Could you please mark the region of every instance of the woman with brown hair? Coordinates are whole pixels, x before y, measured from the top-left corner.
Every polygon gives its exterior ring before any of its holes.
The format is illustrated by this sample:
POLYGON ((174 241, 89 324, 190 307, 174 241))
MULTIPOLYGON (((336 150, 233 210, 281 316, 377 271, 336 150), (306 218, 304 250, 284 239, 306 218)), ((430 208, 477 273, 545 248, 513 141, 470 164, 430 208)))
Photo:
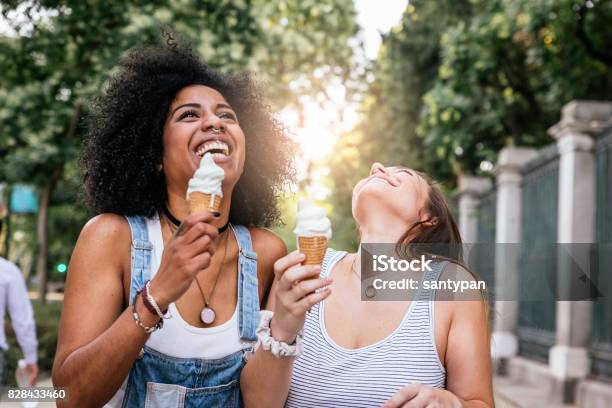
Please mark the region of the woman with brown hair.
MULTIPOLYGON (((360 255, 329 249, 321 266, 302 266, 303 255, 295 251, 275 262, 275 280, 267 307, 273 314, 267 323, 264 319, 258 330, 262 343, 272 347, 260 347, 241 375, 241 388, 246 406, 327 407, 493 407, 492 383, 486 301, 479 297, 477 301, 441 301, 435 290, 423 287, 415 291, 412 301, 362 301, 360 255)), ((361 243, 404 244, 408 243, 460 245, 461 239, 455 221, 440 191, 425 175, 404 167, 386 167, 375 162, 369 176, 358 183, 353 190, 352 213, 359 227, 361 243)), ((449 278, 474 281, 472 274, 457 263, 446 260, 436 262, 421 277, 421 281, 437 282, 449 278)))

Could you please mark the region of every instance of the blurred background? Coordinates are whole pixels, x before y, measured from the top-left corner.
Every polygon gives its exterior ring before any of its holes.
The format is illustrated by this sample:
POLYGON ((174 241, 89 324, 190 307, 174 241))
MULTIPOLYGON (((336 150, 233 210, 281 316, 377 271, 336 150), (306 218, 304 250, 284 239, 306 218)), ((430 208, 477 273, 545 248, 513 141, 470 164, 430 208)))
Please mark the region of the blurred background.
MULTIPOLYGON (((275 110, 302 148, 296 160, 298 180, 281 199, 285 223, 276 228, 291 250, 295 247, 293 231, 297 198, 305 195, 325 206, 332 218, 335 248, 354 250, 359 239, 350 211, 351 189, 374 162, 406 165, 426 172, 437 179, 462 219, 464 231, 471 219, 480 234, 468 236, 475 241, 495 242, 500 215, 495 202, 495 176, 501 149, 511 148, 510 157, 520 157, 522 149, 538 149, 538 163, 520 163, 522 175, 559 158, 554 139, 548 129, 560 121, 563 107, 574 100, 612 101, 612 0, 187 0, 165 1, 1 1, 0 6, 0 215, 4 227, 0 239, 0 255, 19 265, 30 287, 36 315, 41 369, 49 372, 53 360, 62 289, 71 253, 79 231, 90 216, 80 201, 80 176, 77 163, 90 98, 99 93, 121 54, 133 45, 159 41, 159 26, 169 26, 190 41, 207 63, 224 71, 253 71, 275 110), (463 180, 490 180, 486 189, 461 189, 463 180), (474 197, 469 213, 460 210, 461 197, 474 197)), ((524 207, 541 209, 528 218, 522 233, 557 242, 557 218, 541 227, 530 222, 552 212, 538 205, 548 199, 555 209, 560 200, 539 184, 528 184, 533 202, 523 203, 524 207)), ((523 356, 545 365, 549 349, 537 342, 523 344, 523 356), (529 352, 531 346, 546 349, 539 354, 529 352)), ((11 376, 20 352, 6 322, 11 344, 8 372, 11 376)), ((604 350, 609 370, 597 376, 605 385, 612 377, 612 346, 604 350)), ((612 184, 612 164, 601 169, 602 185, 612 184)), ((597 137, 605 138, 606 108, 594 118, 603 124, 597 137)), ((549 304, 539 320, 556 321, 549 304)), ((602 325, 612 326, 612 307, 604 313, 602 325)), ((555 333, 555 327, 537 328, 534 336, 555 333)), ((560 399, 560 404, 579 403, 574 395, 560 399)), ((601 216, 605 225, 612 224, 610 211, 601 216)), ((558 185, 558 174, 543 185, 558 185)), ((610 207, 605 195, 598 207, 610 207)), ((612 343, 609 329, 602 342, 612 343)), ((602 157, 609 157, 609 149, 602 147, 602 157)), ((520 316, 538 314, 531 308, 520 316)), ((519 402, 507 400, 508 406, 521 406, 519 402)))

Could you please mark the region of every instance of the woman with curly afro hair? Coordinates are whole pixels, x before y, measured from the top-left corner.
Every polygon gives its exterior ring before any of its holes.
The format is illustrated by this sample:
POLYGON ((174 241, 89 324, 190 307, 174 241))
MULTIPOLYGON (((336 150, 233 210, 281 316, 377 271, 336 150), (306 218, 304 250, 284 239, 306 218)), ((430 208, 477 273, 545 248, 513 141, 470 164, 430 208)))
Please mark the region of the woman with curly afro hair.
POLYGON ((70 261, 53 374, 54 385, 70 388, 69 400, 58 406, 82 407, 99 406, 118 407, 240 407, 239 375, 255 343, 260 309, 274 280, 273 263, 287 253, 283 241, 266 228, 278 220, 277 195, 291 178, 294 144, 273 116, 248 75, 221 74, 201 62, 187 47, 174 44, 133 48, 121 60, 104 93, 93 103, 88 136, 81 155, 86 202, 97 215, 84 226, 70 261), (186 196, 188 183, 206 152, 213 153, 215 164, 224 170, 220 216, 205 211, 190 213, 186 196))

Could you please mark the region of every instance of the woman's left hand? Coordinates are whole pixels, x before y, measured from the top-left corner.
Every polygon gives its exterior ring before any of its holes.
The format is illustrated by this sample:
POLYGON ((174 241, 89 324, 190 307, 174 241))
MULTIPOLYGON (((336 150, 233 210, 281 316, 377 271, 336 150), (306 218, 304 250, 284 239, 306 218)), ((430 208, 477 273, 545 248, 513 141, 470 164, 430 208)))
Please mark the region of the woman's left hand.
POLYGON ((458 397, 451 392, 446 390, 420 384, 414 383, 405 386, 391 397, 385 404, 383 408, 446 408, 461 408, 462 404, 458 397))

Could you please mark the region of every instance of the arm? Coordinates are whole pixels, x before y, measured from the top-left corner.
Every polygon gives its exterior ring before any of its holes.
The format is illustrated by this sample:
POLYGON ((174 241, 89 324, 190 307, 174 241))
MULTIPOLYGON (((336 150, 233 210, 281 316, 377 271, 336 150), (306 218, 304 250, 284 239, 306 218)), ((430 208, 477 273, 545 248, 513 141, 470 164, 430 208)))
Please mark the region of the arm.
POLYGON ((252 228, 250 231, 253 244, 253 250, 257 255, 257 267, 258 285, 260 302, 260 306, 263 310, 267 307, 270 296, 272 286, 274 279, 274 263, 279 259, 287 255, 287 249, 285 244, 282 239, 273 232, 264 228, 252 228))
POLYGON ((30 384, 35 385, 38 376, 37 355, 37 346, 36 329, 33 310, 28 295, 24 280, 19 270, 15 267, 9 283, 8 298, 8 309, 10 316, 12 325, 15 331, 18 342, 23 352, 25 360, 27 364, 27 369, 30 373, 30 384))
MULTIPOLYGON (((490 336, 488 324, 488 304, 475 292, 461 294, 462 298, 471 300, 436 301, 436 314, 450 316, 450 325, 447 338, 446 352, 444 360, 447 376, 447 383, 446 390, 437 389, 419 384, 409 384, 392 397, 387 403, 387 407, 403 407, 418 408, 427 406, 431 403, 437 403, 439 407, 486 408, 494 407, 492 384, 492 373, 490 351, 490 336)), ((471 281, 475 279, 470 273, 461 267, 451 264, 444 273, 452 275, 451 279, 471 281)))
MULTIPOLYGON (((241 390, 245 407, 256 407, 260 406, 275 407, 283 407, 288 394, 294 357, 277 358, 268 351, 263 350, 260 346, 257 350, 254 355, 243 368, 240 379, 241 390)), ((270 297, 266 309, 269 310, 274 310, 274 298, 277 293, 276 283, 274 283, 270 293, 270 297)), ((290 336, 282 337, 272 329, 271 333, 277 340, 291 343, 290 336)))
MULTIPOLYGON (((478 291, 468 291, 463 294, 463 299, 471 299, 446 302, 439 302, 440 306, 448 309, 451 316, 451 323, 449 331, 445 361, 447 372, 447 389, 458 397, 465 408, 494 407, 492 383, 492 372, 490 350, 490 333, 488 321, 488 304, 478 291)), ((472 274, 456 264, 449 264, 447 268, 459 281, 474 281, 472 274)))
MULTIPOLYGON (((274 316, 271 322, 271 334, 276 340, 291 343, 295 340, 298 332, 304 324, 306 312, 315 304, 328 297, 331 292, 327 289, 313 294, 316 289, 331 284, 331 279, 319 279, 320 266, 299 266, 304 259, 303 254, 295 252, 280 259, 274 263, 274 269, 275 279, 268 299, 267 310, 274 310, 274 316)), ((283 407, 289 391, 294 357, 287 357, 279 358, 260 347, 242 370, 240 381, 245 407, 283 407)))
MULTIPOLYGON (((124 291, 122 277, 129 265, 130 239, 130 232, 126 221, 115 215, 105 214, 92 219, 82 230, 72 255, 66 282, 63 308, 59 328, 57 351, 52 372, 54 387, 69 387, 69 401, 57 406, 75 407, 101 406, 109 400, 120 387, 139 351, 149 336, 132 321, 130 309, 123 310, 124 291), (108 254, 122 254, 117 256, 108 256, 108 254)), ((152 326, 159 320, 146 311, 142 304, 137 304, 137 312, 145 325, 152 326)))
MULTIPOLYGON (((282 389, 286 379, 290 377, 293 358, 278 359, 268 352, 257 350, 255 354, 244 367, 241 374, 240 382, 244 405, 248 407, 253 406, 282 406, 285 401, 275 397, 280 393, 271 390, 269 404, 265 404, 260 398, 258 391, 262 386, 266 386, 265 382, 261 382, 262 368, 273 367, 271 372, 266 373, 273 384, 279 384, 282 389)), ((274 278, 274 262, 278 259, 287 255, 287 250, 283 241, 274 235, 270 242, 269 246, 261 245, 265 239, 259 240, 256 234, 263 232, 267 234, 273 234, 263 230, 254 230, 252 234, 255 251, 258 255, 258 274, 260 282, 268 280, 268 275, 272 274, 272 282, 274 278)), ((269 291, 263 290, 262 300, 265 299, 265 309, 274 310, 277 283, 273 282, 269 291)))
MULTIPOLYGON (((124 296, 123 275, 129 274, 131 234, 126 219, 112 214, 105 214, 92 219, 83 229, 76 244, 70 263, 59 330, 57 350, 52 374, 54 386, 69 388, 69 401, 57 405, 61 407, 78 407, 101 406, 115 394, 128 374, 140 350, 150 336, 133 321, 131 307, 124 309, 124 296)), ((169 241, 162 256, 160 268, 151 284, 151 292, 163 310, 188 288, 198 271, 208 266, 214 248, 210 241, 217 236, 216 228, 204 223, 211 219, 210 212, 188 217, 182 233, 169 241)), ((147 326, 154 326, 160 318, 148 312, 139 296, 136 301, 136 310, 143 324, 147 326)))

